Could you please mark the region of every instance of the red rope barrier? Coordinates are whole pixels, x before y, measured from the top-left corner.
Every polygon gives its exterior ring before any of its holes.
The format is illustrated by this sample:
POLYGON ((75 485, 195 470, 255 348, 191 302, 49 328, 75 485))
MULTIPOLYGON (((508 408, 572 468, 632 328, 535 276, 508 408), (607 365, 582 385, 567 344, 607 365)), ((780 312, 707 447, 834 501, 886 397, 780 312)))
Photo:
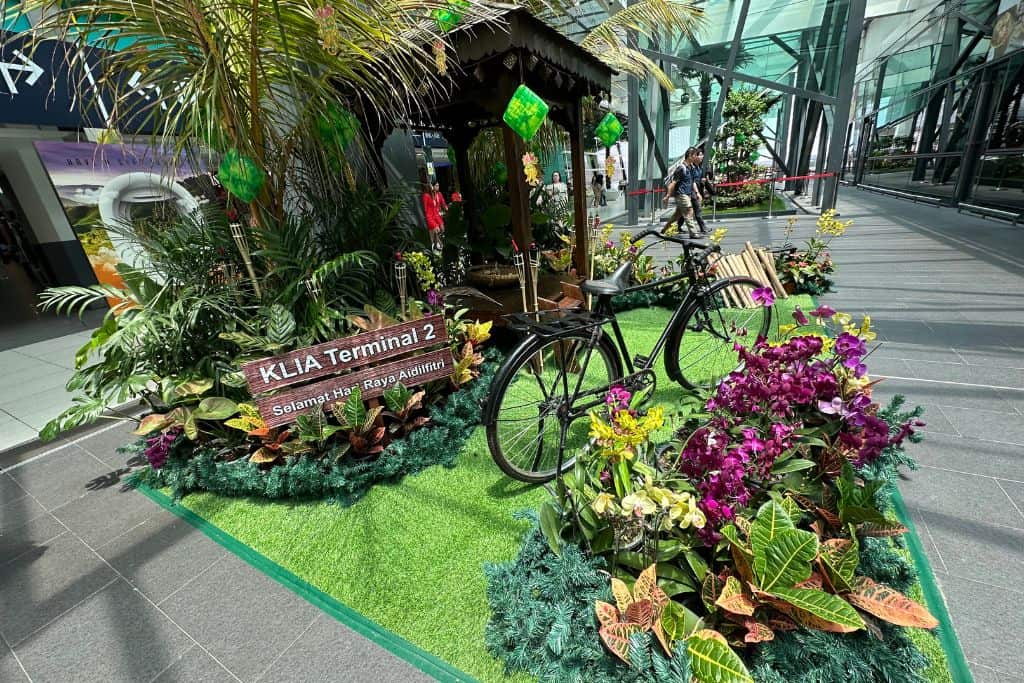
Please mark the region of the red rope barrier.
MULTIPOLYGON (((777 177, 739 181, 724 183, 715 183, 715 187, 727 187, 740 186, 752 184, 763 184, 773 182, 781 182, 797 180, 805 180, 831 177, 835 175, 834 173, 824 173, 820 174, 812 174, 797 176, 791 176, 777 177)), ((641 189, 633 191, 627 193, 627 196, 635 196, 647 194, 660 194, 666 191, 664 188, 655 188, 651 189, 641 189)))

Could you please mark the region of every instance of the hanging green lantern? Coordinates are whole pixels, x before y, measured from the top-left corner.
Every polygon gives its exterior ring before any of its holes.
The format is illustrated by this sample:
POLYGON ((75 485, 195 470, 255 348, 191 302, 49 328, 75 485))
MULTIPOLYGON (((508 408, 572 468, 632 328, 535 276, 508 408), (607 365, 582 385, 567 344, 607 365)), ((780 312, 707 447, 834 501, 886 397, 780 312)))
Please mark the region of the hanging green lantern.
POLYGON ((755 150, 755 151, 751 152, 749 156, 749 160, 751 163, 755 162, 760 158, 760 154, 759 152, 755 150))
POLYGON ((328 145, 334 145, 344 150, 356 137, 359 127, 359 122, 351 112, 344 108, 333 103, 329 103, 325 113, 318 117, 317 122, 318 130, 321 140, 328 145))
POLYGON ((498 185, 504 185, 508 179, 508 168, 504 162, 496 162, 491 168, 491 175, 492 177, 498 185))
POLYGON ((624 128, 619 120, 612 112, 608 112, 600 122, 595 130, 595 134, 605 147, 609 147, 617 141, 622 135, 624 128))
POLYGON ((452 29, 462 20, 464 11, 468 4, 465 0, 454 0, 448 3, 448 8, 439 8, 434 11, 433 17, 441 33, 446 33, 452 29))
POLYGON ((237 149, 227 151, 222 159, 218 169, 217 177, 222 186, 243 202, 250 202, 255 198, 266 181, 266 174, 252 159, 239 153, 237 149))
POLYGON ((450 144, 447 149, 446 154, 448 160, 453 166, 456 165, 456 161, 457 157, 456 153, 453 147, 450 144))
POLYGON ((535 93, 524 85, 520 85, 511 98, 503 115, 504 122, 525 141, 530 141, 539 129, 546 117, 550 107, 535 93))
POLYGON ((745 134, 741 133, 737 133, 735 136, 735 142, 740 145, 744 143, 747 139, 745 134))

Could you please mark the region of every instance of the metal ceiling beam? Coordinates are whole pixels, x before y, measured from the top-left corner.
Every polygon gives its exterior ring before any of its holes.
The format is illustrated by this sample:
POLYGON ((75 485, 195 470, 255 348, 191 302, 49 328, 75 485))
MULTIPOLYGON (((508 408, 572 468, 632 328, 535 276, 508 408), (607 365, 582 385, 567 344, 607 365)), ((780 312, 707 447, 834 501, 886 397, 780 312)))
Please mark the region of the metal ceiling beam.
MULTIPOLYGON (((746 74, 733 72, 732 79, 762 86, 775 91, 791 94, 828 104, 835 104, 836 98, 813 91, 746 74)), ((643 48, 642 53, 653 59, 668 61, 680 66, 706 72, 725 78, 729 73, 727 69, 680 57, 643 48)))

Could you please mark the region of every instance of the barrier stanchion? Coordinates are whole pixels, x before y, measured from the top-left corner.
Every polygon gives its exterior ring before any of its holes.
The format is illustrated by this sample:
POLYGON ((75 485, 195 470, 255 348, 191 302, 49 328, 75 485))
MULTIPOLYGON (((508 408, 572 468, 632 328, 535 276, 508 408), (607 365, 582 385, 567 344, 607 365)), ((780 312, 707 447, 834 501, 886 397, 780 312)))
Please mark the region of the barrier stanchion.
POLYGON ((771 179, 766 183, 768 187, 768 215, 763 219, 770 221, 774 219, 773 212, 775 184, 776 180, 774 170, 771 171, 771 179))

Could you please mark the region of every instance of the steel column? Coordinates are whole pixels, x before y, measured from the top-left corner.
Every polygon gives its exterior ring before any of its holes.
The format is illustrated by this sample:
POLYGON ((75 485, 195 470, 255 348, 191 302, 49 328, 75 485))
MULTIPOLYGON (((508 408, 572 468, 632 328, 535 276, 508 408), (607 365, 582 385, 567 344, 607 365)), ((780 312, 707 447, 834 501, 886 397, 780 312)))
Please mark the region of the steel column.
POLYGON ((846 144, 845 133, 850 118, 857 61, 863 29, 866 7, 866 0, 851 0, 847 20, 847 29, 844 44, 840 74, 837 86, 836 104, 833 113, 833 132, 829 144, 825 172, 835 174, 827 179, 822 204, 822 210, 835 208, 839 183, 838 176, 846 144))

